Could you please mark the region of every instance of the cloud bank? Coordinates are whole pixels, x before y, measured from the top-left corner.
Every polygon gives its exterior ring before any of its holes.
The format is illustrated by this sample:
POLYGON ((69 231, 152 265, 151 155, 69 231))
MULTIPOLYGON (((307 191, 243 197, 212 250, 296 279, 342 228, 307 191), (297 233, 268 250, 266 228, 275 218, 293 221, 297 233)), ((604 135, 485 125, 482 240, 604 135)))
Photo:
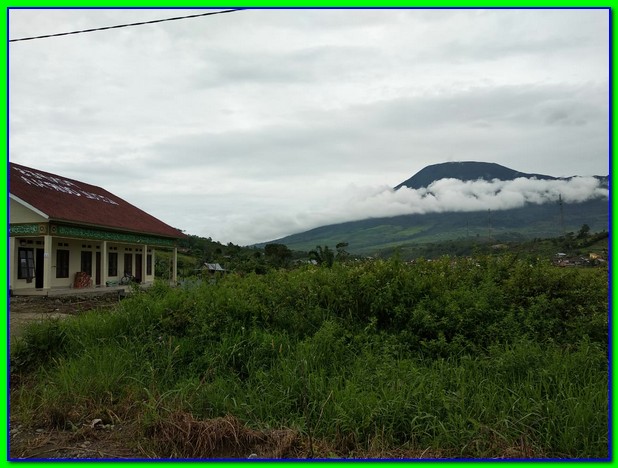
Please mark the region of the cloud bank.
POLYGON ((403 215, 448 212, 463 212, 487 210, 505 210, 523 207, 527 204, 541 204, 558 201, 560 196, 565 203, 577 203, 596 198, 608 198, 608 190, 600 186, 600 181, 593 177, 575 177, 571 179, 559 180, 539 180, 535 178, 518 178, 510 181, 492 180, 463 181, 456 179, 443 179, 436 181, 426 188, 414 189, 404 187, 399 190, 385 189, 359 197, 350 199, 350 204, 358 214, 362 214, 364 218, 403 215))
POLYGON ((426 188, 417 189, 403 188, 395 190, 387 186, 350 186, 341 193, 331 197, 332 202, 328 206, 307 211, 291 216, 275 214, 245 219, 231 219, 224 235, 242 244, 276 239, 283 232, 301 232, 326 225, 372 218, 391 217, 401 215, 492 210, 496 211, 520 208, 528 204, 557 203, 560 198, 566 203, 578 203, 593 199, 608 199, 609 191, 595 177, 575 177, 570 179, 540 180, 533 178, 519 178, 507 181, 495 180, 462 181, 457 179, 443 179, 436 181, 426 188), (238 233, 252 232, 238 239, 238 233))

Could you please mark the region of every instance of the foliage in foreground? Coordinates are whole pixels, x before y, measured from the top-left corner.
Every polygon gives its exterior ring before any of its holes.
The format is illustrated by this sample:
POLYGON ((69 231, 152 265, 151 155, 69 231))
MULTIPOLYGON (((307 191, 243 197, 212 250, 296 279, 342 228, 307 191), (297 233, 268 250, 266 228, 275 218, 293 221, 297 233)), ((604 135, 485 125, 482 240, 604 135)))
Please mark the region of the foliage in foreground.
POLYGON ((540 457, 606 457, 608 447, 607 272, 600 269, 558 269, 544 263, 531 264, 508 257, 404 263, 394 260, 319 268, 310 266, 290 272, 271 271, 266 275, 228 276, 215 283, 200 283, 173 290, 161 284, 123 301, 115 312, 96 312, 69 320, 32 326, 12 352, 12 374, 24 384, 13 390, 13 408, 23 419, 44 416, 50 425, 69 428, 95 417, 111 422, 128 418, 138 419, 147 434, 179 410, 199 419, 233 416, 254 429, 293 428, 309 438, 327 440, 337 453, 352 456, 358 450, 401 448, 438 451, 449 456, 480 457, 505 456, 511 447, 527 447, 527 453, 540 457))

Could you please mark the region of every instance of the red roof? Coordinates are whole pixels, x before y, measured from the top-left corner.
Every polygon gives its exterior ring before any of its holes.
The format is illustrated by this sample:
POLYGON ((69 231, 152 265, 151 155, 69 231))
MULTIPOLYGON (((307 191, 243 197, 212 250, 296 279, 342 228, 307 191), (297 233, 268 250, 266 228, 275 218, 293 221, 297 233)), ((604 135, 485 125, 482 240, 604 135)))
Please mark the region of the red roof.
POLYGON ((186 237, 181 231, 168 225, 111 193, 99 187, 9 162, 9 193, 49 216, 50 221, 75 223, 173 238, 186 237))

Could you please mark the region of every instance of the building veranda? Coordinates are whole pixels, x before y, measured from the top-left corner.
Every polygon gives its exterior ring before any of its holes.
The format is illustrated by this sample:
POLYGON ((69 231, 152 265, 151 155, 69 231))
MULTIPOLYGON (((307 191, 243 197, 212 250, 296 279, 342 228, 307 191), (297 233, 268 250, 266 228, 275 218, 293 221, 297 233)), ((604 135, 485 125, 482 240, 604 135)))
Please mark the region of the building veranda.
POLYGON ((175 285, 177 278, 177 241, 185 236, 181 231, 168 225, 111 193, 99 187, 9 162, 9 244, 8 249, 10 294, 26 294, 49 295, 75 290, 88 291, 119 286, 128 278, 144 286, 154 283, 156 251, 163 249, 173 251, 170 279, 175 285))

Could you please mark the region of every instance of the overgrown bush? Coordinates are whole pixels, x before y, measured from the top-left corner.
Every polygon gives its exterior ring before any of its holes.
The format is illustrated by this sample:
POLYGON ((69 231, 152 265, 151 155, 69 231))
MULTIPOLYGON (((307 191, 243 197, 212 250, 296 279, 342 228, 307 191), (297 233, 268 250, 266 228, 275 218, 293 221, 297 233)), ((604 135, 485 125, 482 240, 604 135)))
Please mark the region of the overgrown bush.
POLYGON ((292 271, 270 271, 266 275, 226 276, 215 283, 199 282, 176 289, 161 284, 125 300, 111 313, 96 313, 31 327, 12 354, 13 371, 36 376, 27 392, 17 392, 23 413, 48 405, 53 411, 48 420, 76 424, 103 413, 130 415, 151 428, 163 414, 189 413, 199 419, 234 417, 257 430, 288 427, 307 437, 327 439, 340 453, 397 447, 437 451, 455 456, 504 456, 509 453, 558 457, 607 457, 607 317, 607 271, 556 268, 547 263, 523 261, 509 256, 403 263, 397 260, 333 265, 331 269, 308 266, 292 271))

